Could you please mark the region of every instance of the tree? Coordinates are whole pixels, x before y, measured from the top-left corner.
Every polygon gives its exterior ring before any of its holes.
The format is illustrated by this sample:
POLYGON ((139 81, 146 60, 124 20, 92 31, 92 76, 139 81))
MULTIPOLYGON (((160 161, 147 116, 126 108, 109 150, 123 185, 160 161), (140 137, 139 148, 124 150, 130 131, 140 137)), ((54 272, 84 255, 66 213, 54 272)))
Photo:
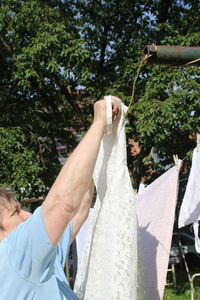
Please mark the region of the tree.
MULTIPOLYGON (((82 35, 87 42, 87 48, 91 54, 90 71, 93 75, 93 83, 89 80, 86 84, 86 91, 91 91, 91 85, 99 97, 105 94, 117 94, 129 105, 132 91, 132 83, 142 56, 144 45, 153 43, 164 45, 198 46, 200 41, 197 23, 200 10, 199 3, 192 1, 164 1, 160 0, 154 1, 90 1, 82 1, 78 9, 80 13, 80 26, 82 35), (194 27, 191 19, 194 18, 194 27)), ((200 106, 199 93, 199 68, 191 67, 172 68, 160 66, 143 66, 136 86, 134 104, 130 107, 128 118, 129 124, 127 128, 128 137, 140 142, 142 149, 142 154, 135 158, 131 157, 129 166, 133 169, 133 176, 138 173, 136 169, 142 169, 140 164, 147 165, 137 176, 142 177, 149 168, 156 170, 150 180, 161 174, 167 165, 173 163, 173 154, 178 154, 179 158, 184 158, 191 149, 195 147, 195 140, 188 137, 195 136, 199 123, 199 110, 200 106), (159 164, 155 164, 151 155, 151 148, 162 158, 159 164)), ((134 180, 138 182, 139 177, 134 180)))
MULTIPOLYGON (((59 166, 56 149, 56 141, 69 145, 69 152, 76 143, 76 133, 82 133, 90 123, 91 103, 107 94, 116 94, 128 105, 131 99, 132 87, 138 66, 143 56, 144 45, 152 43, 166 45, 199 46, 200 38, 198 23, 200 8, 198 1, 184 0, 163 1, 159 0, 125 0, 121 1, 87 0, 78 1, 74 0, 25 1, 7 0, 0 3, 0 19, 1 71, 0 107, 4 114, 0 116, 0 125, 7 134, 6 139, 12 139, 16 127, 25 138, 21 142, 21 146, 35 155, 35 170, 29 174, 42 180, 35 185, 51 185, 59 166)), ((164 171, 165 166, 173 162, 172 155, 177 153, 181 159, 195 146, 195 141, 187 138, 196 134, 199 118, 199 69, 194 67, 174 68, 144 65, 137 80, 134 101, 129 110, 127 132, 128 137, 140 142, 142 151, 138 161, 147 167, 142 168, 136 163, 138 169, 144 170, 150 168, 154 170, 155 177, 164 171), (153 147, 162 160, 156 165, 150 154, 153 147)), ((22 171, 21 181, 11 179, 13 168, 8 168, 7 175, 1 178, 1 182, 11 184, 16 188, 27 185, 22 171)), ((10 157, 5 156, 4 165, 10 157)), ((133 160, 131 157, 130 168, 133 160)))
MULTIPOLYGON (((134 121, 136 123, 134 135, 141 137, 141 143, 144 149, 154 147, 156 152, 162 159, 159 166, 160 171, 155 174, 156 177, 165 170, 165 166, 173 162, 172 157, 173 154, 178 154, 179 158, 185 158, 190 150, 194 148, 196 144, 195 137, 198 130, 199 132, 200 101, 199 94, 200 90, 199 67, 184 67, 146 66, 142 72, 141 78, 141 82, 144 82, 142 75, 147 73, 148 79, 145 84, 145 90, 142 96, 136 98, 136 103, 134 109, 132 106, 132 112, 135 118, 134 121)), ((200 10, 200 6, 193 3, 191 6, 181 7, 180 14, 180 29, 177 20, 177 14, 170 16, 166 23, 158 23, 154 43, 165 45, 194 46, 199 46, 200 42, 200 37, 199 32, 195 31, 196 27, 190 27, 188 21, 193 14, 194 20, 200 10)), ((174 4, 179 2, 174 0, 174 4)))
MULTIPOLYGON (((80 37, 75 25, 75 13, 72 2, 64 3, 57 1, 20 1, 11 0, 1 1, 0 8, 0 39, 1 53, 0 108, 3 113, 0 117, 1 135, 2 145, 8 145, 7 150, 0 146, 0 153, 5 155, 5 151, 17 151, 19 155, 22 148, 20 162, 26 152, 25 158, 31 160, 25 164, 20 164, 15 156, 6 156, 1 162, 6 168, 6 172, 1 172, 1 183, 10 185, 14 188, 25 187, 32 193, 37 181, 37 188, 50 185, 58 171, 59 163, 57 156, 55 137, 59 141, 68 143, 68 152, 74 147, 76 131, 81 132, 87 124, 81 111, 78 102, 80 97, 76 89, 79 84, 78 79, 85 76, 83 63, 87 58, 89 54, 83 46, 83 41, 80 37), (20 136, 20 146, 16 150, 15 143, 20 136), (35 165, 34 171, 30 166, 30 161, 35 165), (12 166, 8 163, 11 159, 12 166), (18 169, 15 173, 14 166, 18 169), (35 176, 39 178, 34 180, 35 176)), ((85 109, 85 113, 89 109, 87 104, 85 109)))

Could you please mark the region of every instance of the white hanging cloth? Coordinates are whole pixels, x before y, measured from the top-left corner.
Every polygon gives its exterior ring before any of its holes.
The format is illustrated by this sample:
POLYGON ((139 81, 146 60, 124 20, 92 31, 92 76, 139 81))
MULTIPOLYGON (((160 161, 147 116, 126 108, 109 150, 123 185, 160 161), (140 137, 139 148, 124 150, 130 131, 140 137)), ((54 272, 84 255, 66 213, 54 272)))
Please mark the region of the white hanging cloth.
POLYGON ((178 224, 179 228, 183 227, 192 223, 194 223, 200 220, 200 149, 195 148, 193 152, 192 163, 188 181, 180 210, 178 224))
POLYGON ((89 213, 89 214, 87 218, 81 227, 76 237, 76 249, 78 262, 81 258, 82 252, 83 252, 84 246, 87 240, 87 237, 89 229, 91 225, 91 217, 93 213, 93 209, 91 207, 89 213))
POLYGON ((200 254, 200 245, 199 230, 199 223, 198 221, 194 223, 193 222, 194 237, 195 244, 195 248, 196 252, 200 254))
MULTIPOLYGON (((144 294, 142 275, 142 265, 140 261, 140 253, 138 237, 138 227, 135 209, 135 202, 130 178, 127 166, 125 130, 124 115, 126 108, 122 103, 122 112, 120 120, 114 122, 111 135, 104 135, 95 168, 94 179, 97 190, 97 199, 94 207, 91 228, 90 226, 89 238, 82 255, 81 260, 78 266, 78 271, 75 283, 74 291, 81 300, 144 300, 144 294)), ((110 133, 110 126, 106 128, 110 133)))
POLYGON ((145 300, 161 300, 163 296, 164 288, 166 282, 166 278, 168 266, 173 228, 178 188, 178 178, 181 162, 179 159, 178 165, 171 168, 139 193, 136 197, 136 207, 138 219, 141 241, 142 256, 144 265, 144 286, 146 294, 145 300))

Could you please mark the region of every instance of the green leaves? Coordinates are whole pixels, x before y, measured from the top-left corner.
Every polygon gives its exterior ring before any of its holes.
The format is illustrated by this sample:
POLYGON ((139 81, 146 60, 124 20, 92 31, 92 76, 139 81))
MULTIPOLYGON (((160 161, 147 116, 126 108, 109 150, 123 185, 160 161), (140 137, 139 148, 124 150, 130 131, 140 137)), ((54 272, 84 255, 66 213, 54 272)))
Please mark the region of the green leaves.
MULTIPOLYGON (((102 1, 42 1, 30 0, 24 1, 8 0, 0 2, 0 44, 1 50, 0 71, 0 124, 2 128, 0 150, 2 157, 0 161, 0 183, 9 183, 17 188, 23 186, 36 189, 36 186, 49 186, 53 181, 60 167, 56 147, 56 141, 63 145, 68 145, 67 152, 71 151, 77 143, 76 138, 77 133, 86 131, 92 119, 92 103, 107 94, 114 94, 122 98, 126 106, 130 102, 132 87, 139 63, 143 55, 144 45, 152 43, 166 45, 200 46, 200 35, 198 31, 199 7, 198 1, 184 1, 184 6, 178 1, 167 2, 161 1, 102 1), (9 145, 15 145, 19 148, 13 148, 9 145), (23 166, 20 170, 19 165, 23 166)), ((180 68, 144 65, 137 80, 134 100, 128 115, 127 136, 139 140, 143 152, 143 158, 148 157, 152 146, 161 157, 160 170, 172 160, 172 154, 177 153, 182 159, 196 143, 188 137, 196 134, 200 113, 200 85, 199 68, 190 67, 180 68)), ((154 166, 158 175, 159 166, 154 166)))
MULTIPOLYGON (((2 71, 0 77, 0 126, 2 126, 1 137, 4 147, 0 146, 1 159, 0 176, 0 183, 6 183, 16 188, 25 187, 30 192, 40 187, 49 186, 52 182, 60 167, 55 140, 59 139, 60 143, 69 145, 69 152, 76 142, 73 132, 77 132, 82 119, 77 102, 81 100, 75 90, 79 84, 78 79, 81 67, 83 71, 83 79, 85 80, 86 74, 81 66, 89 55, 84 46, 83 40, 79 37, 75 24, 76 20, 74 18, 76 12, 72 11, 71 7, 60 2, 32 1, 21 1, 9 0, 0 4, 0 44, 2 48, 0 66, 2 71)), ((82 129, 88 124, 81 124, 82 129)))
POLYGON ((34 150, 27 147, 28 142, 29 142, 27 138, 28 136, 21 128, 17 127, 13 127, 8 129, 0 128, 0 145, 1 143, 0 152, 0 158, 1 156, 0 165, 0 180, 1 184, 10 186, 15 189, 18 189, 19 187, 24 188, 32 194, 33 190, 34 185, 38 188, 44 188, 44 183, 38 174, 40 174, 42 170, 42 166, 41 162, 40 157, 34 150))

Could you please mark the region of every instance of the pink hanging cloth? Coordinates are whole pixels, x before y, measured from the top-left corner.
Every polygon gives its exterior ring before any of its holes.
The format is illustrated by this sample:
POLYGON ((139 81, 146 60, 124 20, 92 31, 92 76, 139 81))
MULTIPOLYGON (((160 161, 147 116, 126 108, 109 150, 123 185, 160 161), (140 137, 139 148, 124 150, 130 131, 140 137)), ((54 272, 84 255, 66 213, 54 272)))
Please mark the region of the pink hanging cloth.
POLYGON ((163 296, 166 279, 171 243, 175 213, 176 202, 178 190, 178 179, 180 167, 182 162, 179 159, 178 165, 171 168, 136 196, 136 208, 138 220, 141 239, 141 245, 144 268, 144 281, 146 300, 161 300, 163 296))

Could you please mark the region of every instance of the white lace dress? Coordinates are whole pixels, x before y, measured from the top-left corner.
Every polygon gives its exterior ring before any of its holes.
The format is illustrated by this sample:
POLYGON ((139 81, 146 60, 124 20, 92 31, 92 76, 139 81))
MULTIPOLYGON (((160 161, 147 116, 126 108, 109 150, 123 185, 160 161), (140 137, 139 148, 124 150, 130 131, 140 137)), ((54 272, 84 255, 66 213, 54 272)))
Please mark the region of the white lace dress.
POLYGON ((142 267, 140 256, 137 219, 135 209, 135 202, 131 183, 127 166, 124 114, 126 107, 122 105, 122 112, 120 120, 113 124, 112 134, 104 136, 101 145, 94 173, 94 179, 98 194, 92 217, 92 224, 90 228, 89 237, 82 254, 78 267, 78 271, 75 283, 74 291, 81 300, 144 300, 143 276, 142 267))

